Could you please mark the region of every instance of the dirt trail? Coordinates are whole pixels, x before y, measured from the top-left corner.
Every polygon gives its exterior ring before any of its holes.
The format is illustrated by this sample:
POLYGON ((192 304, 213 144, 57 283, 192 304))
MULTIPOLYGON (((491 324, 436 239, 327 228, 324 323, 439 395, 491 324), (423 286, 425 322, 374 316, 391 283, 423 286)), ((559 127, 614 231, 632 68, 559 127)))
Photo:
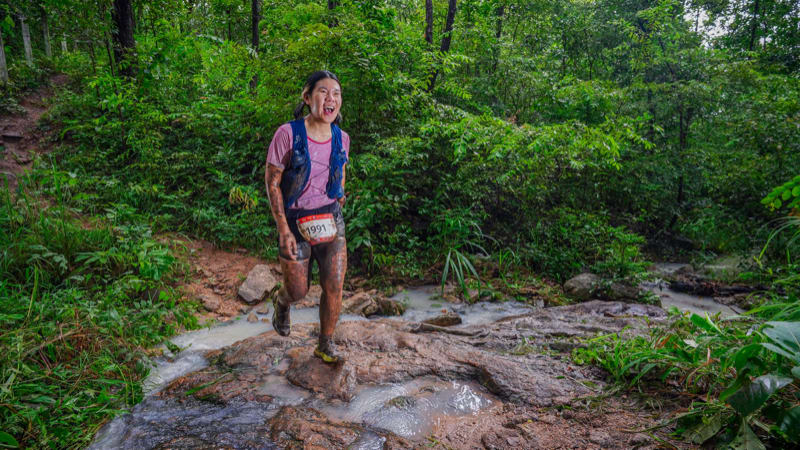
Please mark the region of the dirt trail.
POLYGON ((23 111, 18 113, 0 116, 0 149, 2 153, 0 157, 0 173, 8 177, 9 187, 12 191, 17 188, 19 175, 30 168, 34 153, 46 151, 46 147, 41 146, 42 141, 46 134, 36 127, 41 116, 48 110, 47 99, 52 96, 54 87, 63 86, 67 81, 66 75, 58 74, 50 77, 48 84, 43 86, 23 97, 20 102, 23 111))

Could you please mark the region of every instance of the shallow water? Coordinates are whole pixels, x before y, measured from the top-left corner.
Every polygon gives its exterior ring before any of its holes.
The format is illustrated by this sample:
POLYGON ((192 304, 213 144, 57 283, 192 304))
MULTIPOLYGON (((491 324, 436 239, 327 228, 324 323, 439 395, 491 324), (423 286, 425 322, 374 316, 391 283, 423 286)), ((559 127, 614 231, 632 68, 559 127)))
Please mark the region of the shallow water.
POLYGON ((360 423, 376 428, 392 432, 400 436, 411 439, 417 439, 429 434, 440 416, 461 416, 475 413, 494 404, 490 394, 477 384, 452 381, 447 383, 431 376, 398 384, 362 387, 351 402, 335 405, 318 402, 313 405, 329 417, 346 421, 360 423))
POLYGON ((460 303, 450 303, 436 296, 440 293, 440 286, 423 286, 419 287, 408 288, 392 297, 392 299, 407 305, 407 309, 401 318, 407 321, 418 322, 435 317, 446 311, 452 311, 458 313, 462 320, 462 326, 472 325, 492 322, 502 318, 531 312, 535 309, 529 305, 512 300, 503 302, 479 302, 474 304, 460 303))
POLYGON ((672 306, 676 307, 678 310, 702 315, 706 313, 713 315, 720 312, 721 317, 728 317, 739 314, 741 311, 737 308, 718 303, 711 297, 682 293, 669 288, 667 283, 661 280, 654 282, 643 283, 642 287, 656 294, 661 299, 661 307, 665 310, 672 306))

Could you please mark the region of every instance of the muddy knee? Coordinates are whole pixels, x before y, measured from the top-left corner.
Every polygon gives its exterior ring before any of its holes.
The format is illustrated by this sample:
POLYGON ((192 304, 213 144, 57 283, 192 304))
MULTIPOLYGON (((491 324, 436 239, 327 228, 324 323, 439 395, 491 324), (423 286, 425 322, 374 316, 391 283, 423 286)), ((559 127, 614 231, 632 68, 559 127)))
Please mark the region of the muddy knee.
POLYGON ((285 280, 285 283, 278 293, 279 299, 282 304, 288 304, 297 302, 303 299, 306 295, 308 291, 308 286, 306 282, 300 283, 287 283, 285 280))

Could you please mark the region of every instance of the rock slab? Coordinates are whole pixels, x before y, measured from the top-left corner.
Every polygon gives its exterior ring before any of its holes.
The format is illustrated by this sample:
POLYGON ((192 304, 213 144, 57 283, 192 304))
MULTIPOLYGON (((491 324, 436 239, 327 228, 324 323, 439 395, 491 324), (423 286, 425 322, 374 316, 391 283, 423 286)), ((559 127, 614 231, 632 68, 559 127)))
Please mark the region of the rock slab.
POLYGON ((249 272, 247 277, 243 284, 239 287, 238 294, 241 299, 250 304, 263 300, 266 296, 274 290, 277 284, 277 281, 271 272, 269 266, 262 264, 258 264, 249 272))
POLYGON ((591 273, 582 273, 568 280, 564 285, 564 291, 567 296, 575 300, 584 301, 590 298, 601 280, 599 276, 591 273))

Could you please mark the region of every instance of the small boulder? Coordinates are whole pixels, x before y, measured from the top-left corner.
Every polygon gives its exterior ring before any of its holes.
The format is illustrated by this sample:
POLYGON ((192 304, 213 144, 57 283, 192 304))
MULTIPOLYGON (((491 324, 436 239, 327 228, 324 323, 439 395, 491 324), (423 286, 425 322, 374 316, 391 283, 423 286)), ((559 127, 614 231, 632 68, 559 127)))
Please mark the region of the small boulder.
POLYGON ((342 309, 344 313, 356 315, 360 315, 366 317, 377 314, 386 316, 395 315, 402 315, 405 311, 405 307, 400 303, 394 300, 386 298, 379 294, 374 290, 358 292, 351 296, 342 300, 342 309))
POLYGON ((263 300, 267 295, 275 289, 277 281, 272 274, 268 265, 260 264, 252 268, 243 284, 239 287, 238 294, 246 303, 253 303, 263 300))
POLYGON ((259 314, 268 314, 270 311, 270 303, 271 302, 268 301, 264 302, 255 309, 255 312, 259 314))
POLYGON ((614 301, 637 301, 643 294, 642 290, 638 287, 618 282, 613 282, 604 292, 604 297, 609 300, 614 301))
POLYGON ((441 314, 435 317, 429 319, 423 320, 423 323, 439 326, 449 326, 461 324, 462 320, 460 316, 456 313, 452 311, 446 311, 441 314))
POLYGON ((217 312, 220 308, 220 300, 214 296, 205 294, 207 295, 201 295, 200 299, 205 309, 211 312, 217 312))
POLYGON ((583 301, 590 299, 594 291, 601 280, 599 276, 591 273, 582 273, 568 280, 564 285, 564 291, 567 296, 575 300, 583 301))
POLYGON ((248 315, 247 320, 248 322, 253 323, 254 323, 259 321, 257 314, 253 311, 248 315))

